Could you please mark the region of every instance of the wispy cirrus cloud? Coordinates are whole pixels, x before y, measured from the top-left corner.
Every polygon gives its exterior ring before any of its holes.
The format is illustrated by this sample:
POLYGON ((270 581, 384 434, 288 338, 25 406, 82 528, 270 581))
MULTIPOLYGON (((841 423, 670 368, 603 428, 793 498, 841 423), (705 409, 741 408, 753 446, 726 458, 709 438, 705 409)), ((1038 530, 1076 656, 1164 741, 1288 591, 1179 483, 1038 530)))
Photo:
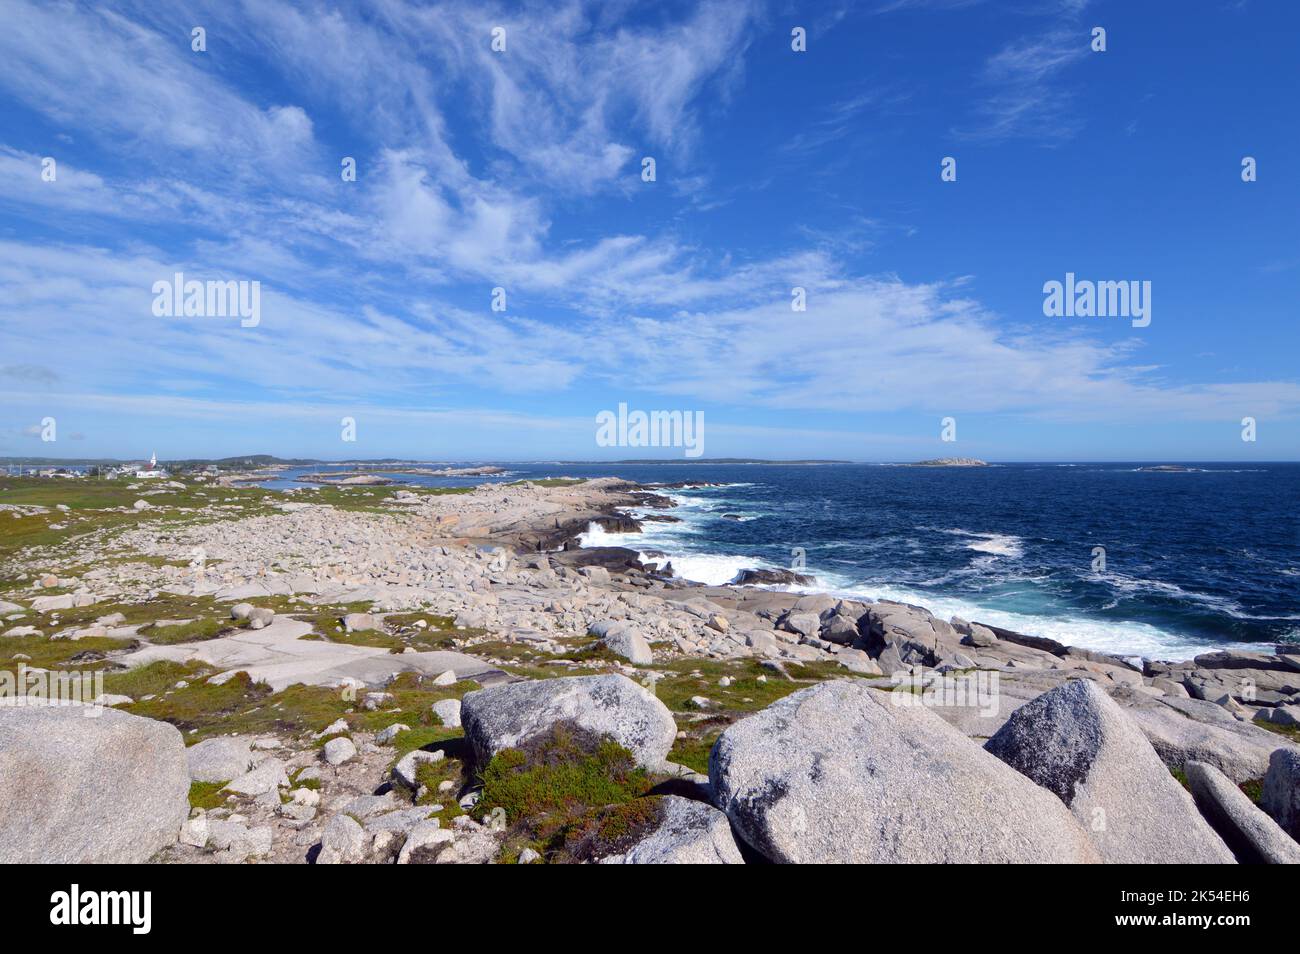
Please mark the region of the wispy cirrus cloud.
POLYGON ((1014 39, 986 59, 977 81, 987 92, 975 106, 972 119, 952 130, 961 138, 990 141, 1019 138, 1053 146, 1074 137, 1082 127, 1082 120, 1070 111, 1075 98, 1065 82, 1066 73, 1090 54, 1090 36, 1080 17, 1090 0, 1048 0, 1036 6, 1030 5, 1024 12, 1047 16, 1052 22, 1047 28, 1014 39))

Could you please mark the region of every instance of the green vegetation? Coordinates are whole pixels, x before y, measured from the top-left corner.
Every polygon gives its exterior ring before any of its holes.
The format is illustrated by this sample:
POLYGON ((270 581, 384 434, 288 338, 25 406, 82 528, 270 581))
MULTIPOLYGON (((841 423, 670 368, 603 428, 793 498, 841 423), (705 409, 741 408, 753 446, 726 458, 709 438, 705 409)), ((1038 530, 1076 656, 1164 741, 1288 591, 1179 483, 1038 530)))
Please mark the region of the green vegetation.
POLYGON ((49 632, 55 628, 49 621, 58 616, 57 630, 91 627, 99 619, 118 613, 125 618, 119 625, 146 625, 161 619, 210 619, 223 622, 227 626, 237 625, 229 616, 229 607, 218 604, 209 597, 182 596, 168 593, 159 593, 151 599, 138 602, 100 602, 88 606, 62 610, 49 614, 38 614, 31 617, 33 624, 49 632), (35 622, 40 619, 45 625, 35 622))
POLYGON ((721 661, 698 659, 683 659, 660 664, 656 668, 670 673, 656 683, 656 695, 673 711, 697 711, 688 701, 695 695, 705 696, 718 705, 719 710, 738 714, 757 711, 793 692, 828 678, 844 678, 852 675, 835 663, 820 663, 809 665, 788 664, 786 670, 792 679, 787 679, 754 660, 721 661), (728 687, 719 686, 719 682, 724 676, 733 680, 728 687))
POLYGON ((678 738, 668 756, 669 761, 682 765, 702 774, 707 774, 709 756, 714 744, 722 731, 714 727, 719 720, 709 720, 705 723, 697 723, 683 730, 684 734, 678 738))
POLYGON ((0 476, 0 497, 5 503, 49 508, 45 513, 0 512, 0 559, 19 554, 30 557, 37 548, 56 545, 88 533, 130 527, 145 520, 161 526, 210 522, 215 519, 274 512, 269 504, 280 499, 278 492, 255 488, 223 488, 210 484, 185 481, 185 490, 167 489, 167 493, 146 493, 161 488, 140 486, 131 491, 131 480, 98 478, 66 479, 0 476), (138 499, 146 499, 154 508, 141 513, 131 509, 138 499), (209 510, 216 501, 225 505, 218 514, 209 510), (60 505, 70 508, 67 512, 55 509, 60 505))
MULTIPOLYGON (((182 688, 170 688, 150 699, 138 699, 133 705, 121 707, 126 711, 172 723, 186 735, 187 743, 215 735, 235 733, 253 735, 273 733, 296 734, 319 731, 347 713, 354 706, 336 690, 297 684, 275 694, 263 683, 254 683, 246 673, 240 672, 219 686, 203 681, 203 675, 195 676, 182 688)), ((146 669, 174 664, 156 663, 146 669)))
POLYGON ((464 813, 458 802, 457 793, 464 783, 464 764, 460 759, 445 758, 437 762, 420 764, 416 771, 417 790, 422 787, 425 792, 416 800, 419 805, 441 805, 442 809, 433 815, 447 824, 455 817, 464 813), (454 787, 446 792, 441 792, 438 786, 447 781, 454 782, 454 787))
POLYGON ((353 645, 385 648, 394 653, 399 653, 405 648, 405 644, 397 637, 377 629, 346 630, 341 628, 335 632, 329 633, 328 638, 330 642, 353 645))
POLYGON ((1252 724, 1256 726, 1278 734, 1294 742, 1300 743, 1300 728, 1292 726, 1287 726, 1267 721, 1256 719, 1252 724))
POLYGON ((501 810, 510 826, 509 840, 516 852, 529 843, 552 861, 588 861, 597 852, 631 840, 652 818, 650 806, 626 807, 647 795, 655 780, 637 765, 631 753, 608 737, 600 737, 572 723, 559 723, 546 733, 518 748, 500 751, 481 771, 482 794, 472 813, 479 821, 501 810))
POLYGON ((621 804, 604 806, 590 810, 574 822, 566 832, 560 859, 583 863, 613 854, 626 852, 657 824, 662 815, 662 800, 657 797, 643 797, 621 804))
POLYGON ((294 501, 328 505, 340 510, 356 512, 391 513, 395 508, 387 503, 392 496, 401 491, 427 496, 471 493, 475 487, 444 487, 436 488, 400 485, 378 486, 329 484, 316 487, 299 486, 299 490, 292 496, 294 501))
POLYGON ((191 808, 208 810, 221 807, 225 802, 228 796, 222 793, 222 789, 228 784, 228 780, 215 782, 192 782, 189 791, 189 801, 191 808))
POLYGON ((1255 780, 1250 780, 1239 783, 1239 788, 1254 804, 1258 805, 1261 801, 1263 790, 1263 779, 1257 779, 1255 780))
MULTIPOLYGON (((510 643, 503 640, 490 640, 474 642, 469 650, 477 657, 494 660, 507 672, 527 679, 536 679, 597 674, 608 671, 611 665, 622 661, 602 645, 596 644, 588 637, 567 639, 561 638, 554 640, 564 651, 555 654, 544 652, 529 644, 521 642, 510 643)), ((456 631, 464 635, 470 631, 456 631)))
POLYGON ((153 644, 166 645, 178 643, 209 640, 229 633, 240 627, 232 621, 208 618, 193 620, 182 624, 160 627, 153 623, 139 630, 139 635, 147 639, 153 644))
POLYGON ((1169 770, 1174 779, 1185 789, 1189 792, 1191 791, 1190 783, 1186 775, 1184 770, 1178 768, 1170 767, 1169 770))
POLYGON ((184 664, 168 661, 158 661, 148 665, 124 671, 107 672, 105 678, 105 691, 111 694, 127 695, 135 699, 148 695, 157 695, 171 689, 180 681, 190 682, 203 679, 212 674, 213 670, 200 664, 184 664))
POLYGON ((0 644, 0 669, 16 673, 20 665, 25 665, 28 670, 40 668, 55 670, 65 667, 87 670, 105 669, 111 666, 109 655, 134 646, 135 641, 90 637, 76 641, 68 640, 50 640, 44 636, 5 637, 0 644), (26 655, 27 659, 13 658, 26 655))

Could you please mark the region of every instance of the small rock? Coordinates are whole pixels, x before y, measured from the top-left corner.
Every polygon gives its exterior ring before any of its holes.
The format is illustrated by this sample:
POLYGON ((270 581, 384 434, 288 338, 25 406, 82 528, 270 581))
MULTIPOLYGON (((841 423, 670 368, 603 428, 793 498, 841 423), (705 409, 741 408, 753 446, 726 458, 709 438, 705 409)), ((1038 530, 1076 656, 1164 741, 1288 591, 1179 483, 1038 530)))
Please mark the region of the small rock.
POLYGON ((361 630, 371 630, 379 628, 379 623, 374 615, 367 613, 353 613, 345 615, 342 620, 345 630, 349 632, 361 630))
POLYGON ((451 830, 442 829, 436 818, 418 823, 409 833, 398 856, 397 865, 411 864, 413 854, 417 863, 421 857, 420 849, 429 849, 436 845, 453 842, 454 836, 451 830))
POLYGON ((351 739, 346 737, 337 737, 327 742, 323 749, 323 757, 328 764, 336 766, 343 764, 356 757, 357 749, 351 739))
POLYGON ((314 737, 318 739, 333 735, 350 731, 349 723, 345 719, 340 718, 315 735, 314 737))
POLYGON ((279 787, 288 787, 289 782, 282 762, 271 758, 242 776, 238 777, 227 784, 223 790, 249 796, 257 796, 276 792, 279 787))
POLYGON ((274 611, 268 608, 259 607, 253 609, 248 616, 249 628, 253 630, 259 630, 271 624, 274 619, 275 615, 274 611))
POLYGON ((445 699, 434 703, 431 708, 433 713, 438 717, 444 727, 461 727, 461 702, 456 699, 445 699))
POLYGON ((417 787, 416 776, 419 765, 436 763, 443 760, 445 756, 441 750, 431 751, 417 749, 408 753, 397 762, 392 771, 394 778, 413 790, 417 787))
POLYGON ((402 732, 410 730, 410 727, 404 724, 398 723, 389 726, 381 730, 376 736, 376 742, 381 745, 385 745, 390 743, 402 732))
POLYGON ((321 848, 316 858, 316 864, 354 864, 364 861, 367 853, 369 839, 366 832, 357 821, 345 814, 336 814, 327 825, 321 837, 321 848))

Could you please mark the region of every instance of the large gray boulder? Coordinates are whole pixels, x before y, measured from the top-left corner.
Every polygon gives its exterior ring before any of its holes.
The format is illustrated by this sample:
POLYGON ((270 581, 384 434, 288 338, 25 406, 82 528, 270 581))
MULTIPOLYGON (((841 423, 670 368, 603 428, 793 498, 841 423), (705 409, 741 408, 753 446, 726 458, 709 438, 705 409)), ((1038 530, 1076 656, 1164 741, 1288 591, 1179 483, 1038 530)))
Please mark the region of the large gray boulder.
POLYGON ((600 863, 607 864, 743 864, 744 860, 734 839, 726 815, 705 803, 670 795, 659 799, 661 813, 656 827, 625 853, 601 858, 600 863))
POLYGON ((84 707, 0 706, 0 863, 136 863, 145 861, 162 847, 176 841, 188 813, 189 771, 181 733, 169 724, 110 709, 91 710, 84 707))
POLYGON ((1278 749, 1272 755, 1264 780, 1260 806, 1293 838, 1300 841, 1300 752, 1290 749, 1278 749))
POLYGON ((1252 802, 1242 790, 1214 767, 1205 763, 1194 761, 1187 763, 1185 772, 1197 804, 1242 864, 1300 864, 1300 844, 1290 837, 1279 825, 1252 802))
POLYGON ((1052 689, 1017 709, 985 746, 987 751, 1058 797, 1079 820, 1107 863, 1232 863, 1231 852, 1198 811, 1192 799, 1171 774, 1140 730, 1096 683, 1079 678, 1052 689))
POLYGON ((739 836, 767 859, 783 863, 970 863, 1097 862, 1099 856, 1078 824, 1060 801, 981 749, 907 694, 877 692, 854 680, 828 681, 795 693, 726 729, 716 742, 710 757, 709 773, 717 805, 725 811, 739 836))
POLYGON ((608 735, 632 752, 639 762, 652 768, 662 765, 675 739, 677 728, 667 707, 649 691, 621 675, 610 674, 529 681, 496 686, 467 693, 461 700, 461 717, 465 735, 481 765, 503 749, 517 747, 561 722, 572 722, 598 735, 608 735))
POLYGON ((1187 761, 1201 761, 1213 765, 1237 783, 1263 778, 1268 769, 1271 754, 1280 747, 1299 752, 1295 747, 1280 743, 1279 735, 1231 717, 1219 707, 1208 704, 1198 704, 1198 700, 1166 698, 1157 701, 1147 699, 1127 710, 1167 766, 1183 770, 1187 761), (1215 709, 1216 713, 1211 715, 1201 709, 1215 709))

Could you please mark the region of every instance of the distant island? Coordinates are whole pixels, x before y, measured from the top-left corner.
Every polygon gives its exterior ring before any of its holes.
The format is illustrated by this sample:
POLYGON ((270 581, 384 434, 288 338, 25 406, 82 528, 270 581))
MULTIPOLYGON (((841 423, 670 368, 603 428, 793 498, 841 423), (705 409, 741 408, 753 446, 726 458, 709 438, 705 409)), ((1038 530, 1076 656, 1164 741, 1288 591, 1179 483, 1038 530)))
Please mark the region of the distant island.
POLYGON ((646 459, 628 459, 608 461, 560 461, 561 464, 624 465, 659 464, 727 465, 744 464, 771 465, 804 465, 847 464, 853 462, 846 460, 824 459, 788 459, 728 458, 648 458, 646 459))
POLYGON ((979 459, 971 458, 940 458, 922 461, 903 465, 903 466, 926 467, 983 467, 988 466, 987 462, 979 459))

